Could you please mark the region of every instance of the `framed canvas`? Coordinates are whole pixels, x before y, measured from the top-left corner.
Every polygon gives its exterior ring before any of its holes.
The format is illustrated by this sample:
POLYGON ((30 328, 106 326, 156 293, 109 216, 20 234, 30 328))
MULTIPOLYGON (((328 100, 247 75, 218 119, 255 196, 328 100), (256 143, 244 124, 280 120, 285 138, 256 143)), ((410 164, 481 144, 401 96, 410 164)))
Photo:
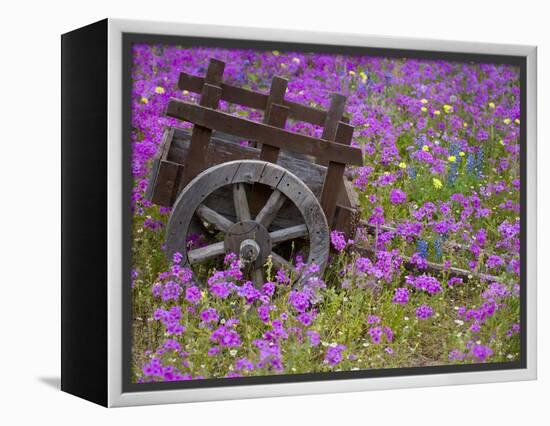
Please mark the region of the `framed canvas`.
POLYGON ((106 406, 133 405, 536 379, 536 51, 535 47, 107 19, 62 35, 62 390, 106 406))

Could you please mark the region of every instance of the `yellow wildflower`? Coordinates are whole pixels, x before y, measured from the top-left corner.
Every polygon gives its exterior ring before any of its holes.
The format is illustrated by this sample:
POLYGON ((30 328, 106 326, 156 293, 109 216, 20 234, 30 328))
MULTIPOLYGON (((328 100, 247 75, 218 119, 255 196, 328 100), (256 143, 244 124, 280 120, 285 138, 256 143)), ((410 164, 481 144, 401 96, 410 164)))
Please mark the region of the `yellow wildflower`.
POLYGON ((280 52, 276 50, 273 50, 272 53, 274 56, 279 56, 280 52))
POLYGON ((361 79, 363 84, 365 84, 368 78, 367 74, 365 72, 361 71, 359 74, 359 75, 361 79))
POLYGON ((400 162, 399 164, 399 168, 404 169, 407 167, 406 163, 404 162, 400 162))
POLYGON ((487 105, 489 105, 489 108, 493 109, 495 108, 495 104, 492 102, 491 102, 487 105))
POLYGON ((422 150, 426 152, 430 151, 429 150, 429 146, 427 145, 423 145, 422 150))
POLYGON ((423 100, 422 98, 420 102, 425 105, 426 104, 428 103, 428 100, 424 98, 423 100))
POLYGON ((421 111, 423 112, 427 112, 427 108, 425 107, 421 107, 421 111))
POLYGON ((439 189, 443 187, 442 183, 439 179, 435 178, 432 179, 433 186, 437 189, 439 189))
POLYGON ((155 89, 155 92, 158 94, 163 94, 165 93, 165 89, 163 87, 159 86, 158 85, 155 89))
POLYGON ((455 162, 456 160, 456 156, 452 155, 448 157, 448 161, 451 162, 455 162))
POLYGON ((467 128, 468 127, 468 123, 464 122, 463 125, 464 128, 467 128))
POLYGON ((501 139, 499 142, 500 145, 504 146, 504 141, 501 139))
POLYGON ((352 70, 350 70, 349 73, 350 76, 355 76, 356 74, 356 72, 352 70))
POLYGON ((504 124, 505 124, 507 125, 511 123, 511 119, 509 118, 507 118, 503 120, 504 124))
POLYGON ((466 156, 465 155, 465 152, 461 151, 460 153, 459 151, 459 156, 462 157, 466 156))
POLYGON ((447 113, 448 114, 453 112, 454 111, 453 106, 445 104, 443 108, 444 108, 445 113, 447 113))
POLYGON ((141 97, 140 101, 142 101, 140 102, 146 104, 148 103, 148 99, 144 97, 141 97))
POLYGON ((518 126, 520 124, 520 120, 519 119, 515 119, 514 121, 518 126))
POLYGON ((285 68, 288 66, 284 63, 282 63, 280 64, 281 68, 285 68))
POLYGON ((434 115, 440 115, 440 111, 439 110, 435 110, 434 113, 434 115))

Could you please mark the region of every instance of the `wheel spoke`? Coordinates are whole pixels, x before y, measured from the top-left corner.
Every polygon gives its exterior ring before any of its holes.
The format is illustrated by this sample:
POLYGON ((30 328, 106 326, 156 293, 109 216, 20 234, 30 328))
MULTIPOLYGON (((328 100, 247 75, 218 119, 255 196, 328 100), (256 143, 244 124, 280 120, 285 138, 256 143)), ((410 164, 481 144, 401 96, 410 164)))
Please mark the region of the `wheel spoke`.
POLYGON ((306 224, 298 225, 270 232, 270 236, 272 244, 280 243, 291 239, 300 238, 304 237, 308 235, 308 230, 306 224))
POLYGON ((251 272, 252 281, 253 281, 256 288, 260 288, 264 283, 264 279, 262 267, 258 267, 260 268, 254 269, 251 272))
POLYGON ((263 225, 264 227, 268 228, 271 223, 274 219, 278 212, 285 202, 286 198, 279 190, 275 189, 270 196, 266 203, 262 209, 256 217, 256 221, 263 225))
POLYGON ((190 250, 187 254, 188 259, 190 264, 195 264, 207 261, 221 255, 225 253, 224 242, 219 242, 212 244, 192 250, 190 250))
POLYGON ((271 257, 274 265, 279 268, 283 268, 294 273, 296 272, 296 269, 285 259, 283 257, 272 251, 270 254, 271 257))
POLYGON ((196 215, 202 220, 210 224, 214 225, 216 229, 220 231, 225 232, 233 225, 233 222, 217 212, 201 203, 196 210, 196 215))
POLYGON ((244 184, 239 183, 233 185, 233 196, 236 215, 238 221, 243 221, 250 220, 251 218, 248 202, 245 189, 244 184))

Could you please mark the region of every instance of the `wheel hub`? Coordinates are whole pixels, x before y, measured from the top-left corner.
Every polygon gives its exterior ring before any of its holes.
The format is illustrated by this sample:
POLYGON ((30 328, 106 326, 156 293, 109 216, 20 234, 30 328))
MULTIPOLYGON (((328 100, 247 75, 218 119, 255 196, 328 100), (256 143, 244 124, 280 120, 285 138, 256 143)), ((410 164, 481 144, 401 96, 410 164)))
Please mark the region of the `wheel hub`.
POLYGON ((235 223, 227 231, 224 241, 224 247, 226 252, 232 252, 238 254, 243 262, 257 268, 261 267, 265 262, 272 249, 271 239, 266 228, 260 224, 252 220, 248 220, 235 223))

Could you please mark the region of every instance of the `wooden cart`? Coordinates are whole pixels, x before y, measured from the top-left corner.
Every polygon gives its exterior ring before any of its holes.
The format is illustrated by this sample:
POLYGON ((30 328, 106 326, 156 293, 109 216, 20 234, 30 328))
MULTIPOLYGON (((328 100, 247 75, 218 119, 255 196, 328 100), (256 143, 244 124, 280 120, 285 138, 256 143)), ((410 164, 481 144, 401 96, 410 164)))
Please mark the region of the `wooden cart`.
POLYGON ((330 229, 336 229, 353 236, 360 215, 353 190, 344 176, 345 165, 362 165, 362 152, 350 146, 354 130, 344 116, 345 96, 332 94, 329 110, 325 111, 285 100, 287 79, 273 77, 269 95, 225 84, 222 80, 225 63, 211 58, 205 78, 180 73, 179 89, 200 94, 200 103, 196 104, 172 98, 167 107, 166 115, 194 124, 191 131, 171 127, 166 129, 154 162, 146 197, 158 205, 172 207, 166 234, 167 255, 171 257, 178 251, 182 256, 182 264, 194 265, 203 263, 232 252, 238 254, 245 266, 245 272, 257 285, 263 282, 263 266, 270 255, 274 266, 288 268, 296 280, 300 275, 286 258, 298 248, 304 253, 308 264, 317 264, 322 273, 328 260, 330 229), (221 100, 264 111, 263 121, 259 122, 231 115, 217 109, 221 100), (324 128, 320 139, 285 130, 286 119, 308 122, 324 128), (195 247, 188 242, 199 237, 203 245, 195 247), (252 146, 241 145, 242 140, 250 141, 252 146))

